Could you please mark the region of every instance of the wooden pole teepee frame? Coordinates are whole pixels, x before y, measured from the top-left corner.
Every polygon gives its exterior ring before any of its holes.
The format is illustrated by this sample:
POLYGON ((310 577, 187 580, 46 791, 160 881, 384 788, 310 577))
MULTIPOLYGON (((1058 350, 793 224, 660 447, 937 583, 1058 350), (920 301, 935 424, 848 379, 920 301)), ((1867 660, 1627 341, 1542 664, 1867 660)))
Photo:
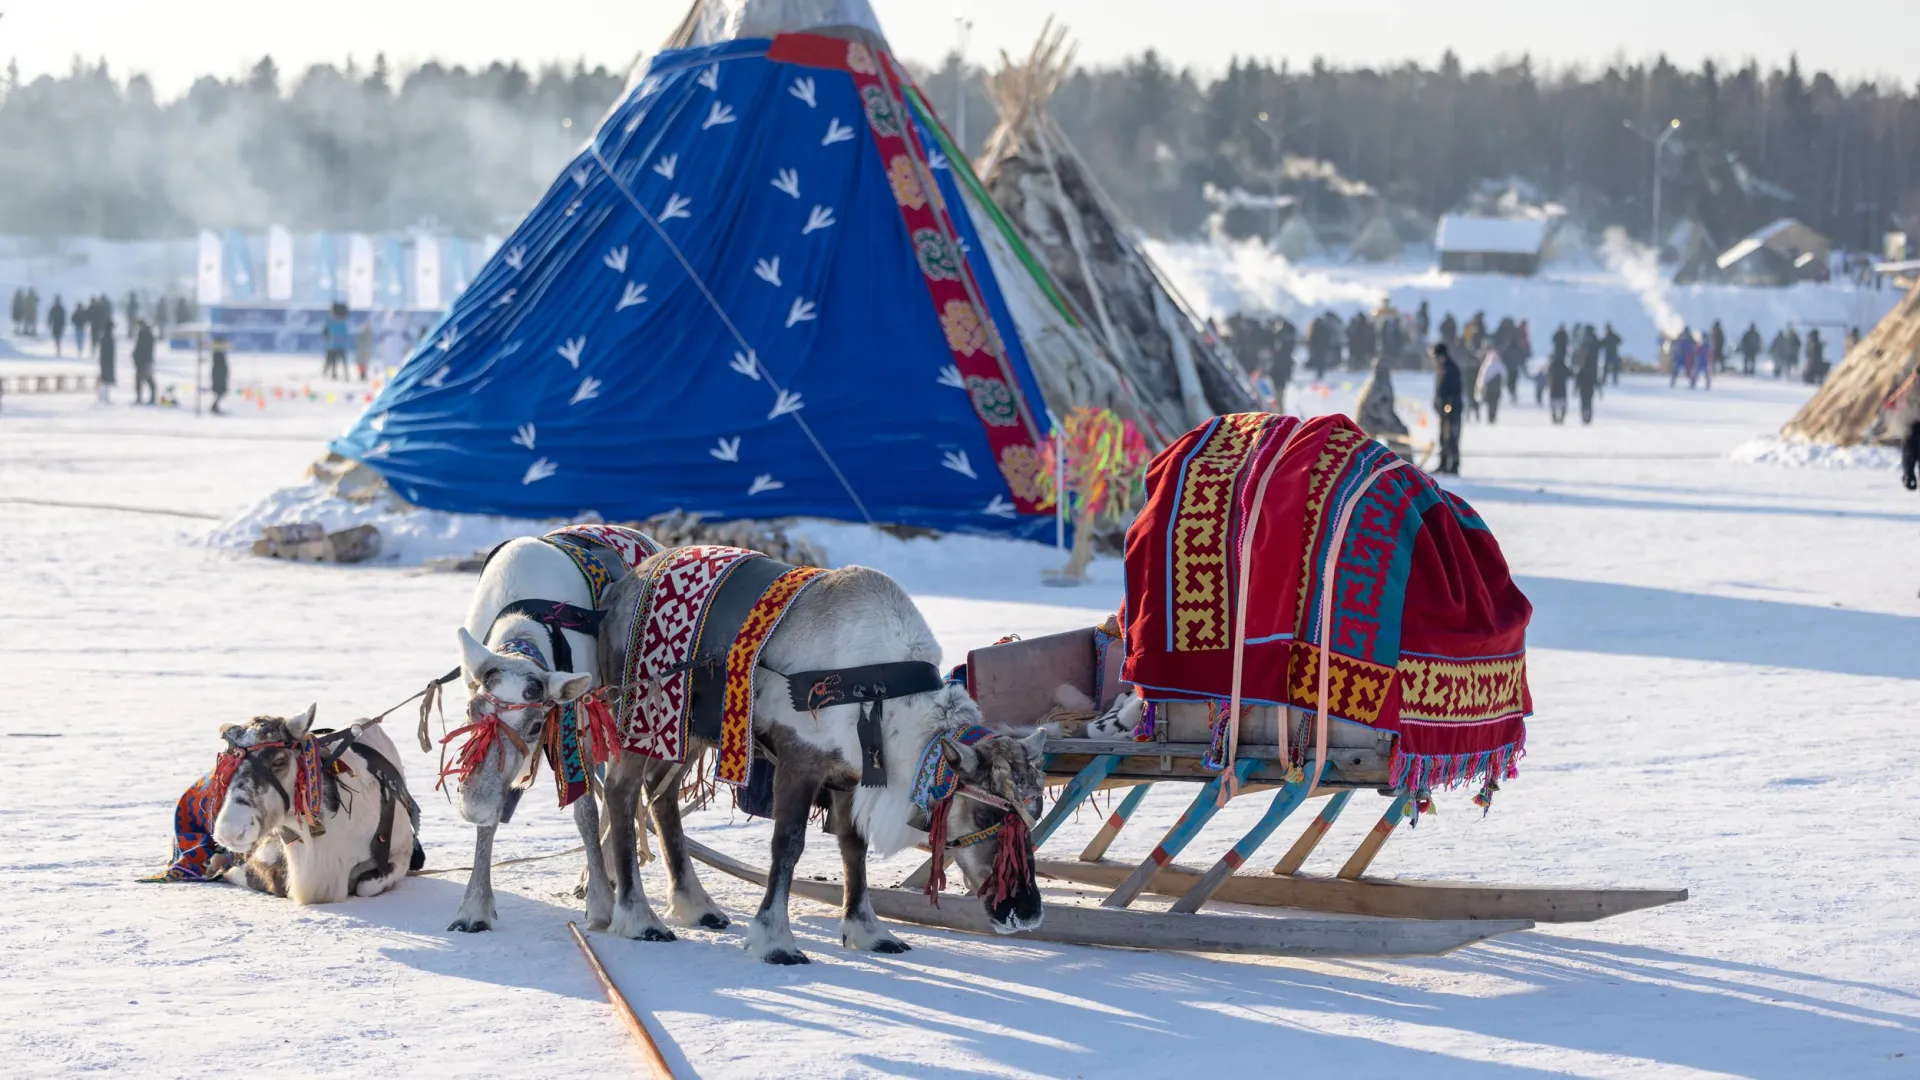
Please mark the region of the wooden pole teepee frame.
POLYGON ((1920 283, 1916 283, 1900 303, 1837 364, 1824 386, 1782 429, 1782 434, 1795 439, 1849 446, 1868 441, 1891 441, 1900 435, 1883 428, 1884 405, 1920 358, 1920 283))

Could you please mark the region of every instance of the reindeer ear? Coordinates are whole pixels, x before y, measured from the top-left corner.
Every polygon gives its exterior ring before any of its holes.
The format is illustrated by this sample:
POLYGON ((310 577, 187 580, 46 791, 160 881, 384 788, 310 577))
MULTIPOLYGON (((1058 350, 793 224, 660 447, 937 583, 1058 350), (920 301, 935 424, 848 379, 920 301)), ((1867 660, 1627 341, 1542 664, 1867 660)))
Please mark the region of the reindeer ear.
POLYGON ((288 718, 287 722, 290 733, 297 739, 304 738, 311 729, 317 710, 317 703, 312 703, 302 712, 288 718))
POLYGON ((564 703, 574 701, 589 690, 592 680, 592 675, 561 672, 554 672, 547 675, 549 697, 556 702, 564 703))
POLYGON ((477 678, 479 674, 494 658, 494 654, 468 632, 464 626, 458 630, 458 638, 462 653, 462 666, 465 675, 470 678, 477 678))
POLYGON ((230 743, 244 730, 244 725, 228 723, 220 725, 220 731, 223 741, 230 743))
POLYGON ((949 735, 941 737, 942 753, 946 760, 960 772, 964 774, 973 774, 979 768, 979 756, 973 747, 961 743, 949 735))

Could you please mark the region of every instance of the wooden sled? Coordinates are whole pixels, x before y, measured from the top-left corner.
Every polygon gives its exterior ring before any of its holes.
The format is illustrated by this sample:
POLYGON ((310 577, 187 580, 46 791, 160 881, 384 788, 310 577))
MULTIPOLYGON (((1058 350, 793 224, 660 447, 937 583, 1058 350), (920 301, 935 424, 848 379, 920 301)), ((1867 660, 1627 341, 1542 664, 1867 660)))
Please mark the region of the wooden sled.
MULTIPOLYGON (((1421 957, 1442 955, 1493 936, 1532 928, 1529 921, 1421 921, 1360 918, 1175 915, 1050 903, 1040 928, 1014 935, 1014 939, 1138 949, 1305 958, 1421 957)), ((996 933, 979 905, 970 897, 948 894, 936 908, 918 890, 870 888, 868 894, 876 915, 886 919, 994 937, 996 933)), ((722 854, 689 838, 685 842, 691 857, 726 873, 762 886, 767 872, 722 854)), ((795 876, 792 893, 836 908, 844 897, 840 883, 795 876)))
MULTIPOLYGON (((1304 716, 1298 711, 1256 706, 1243 712, 1235 774, 1241 796, 1272 793, 1267 811, 1238 842, 1204 871, 1173 862, 1219 810, 1222 774, 1203 765, 1211 734, 1206 707, 1196 702, 1161 706, 1154 742, 1135 742, 1048 735, 1047 774, 1066 783, 1034 835, 1037 849, 1098 789, 1119 786, 1131 788, 1076 860, 1039 857, 1038 872, 1055 879, 1111 889, 1102 906, 1123 911, 1145 892, 1176 897, 1169 919, 1190 916, 1212 901, 1399 920, 1567 922, 1589 921, 1688 899, 1686 889, 1554 888, 1380 879, 1364 876, 1386 841, 1407 815, 1408 797, 1389 790, 1392 735, 1337 720, 1330 725, 1324 770, 1314 796, 1327 801, 1269 874, 1239 873, 1284 822, 1308 801, 1310 784, 1279 755, 1279 724, 1298 732, 1304 716), (1155 782, 1199 783, 1200 789, 1185 812, 1143 862, 1133 865, 1106 860, 1105 854, 1155 782), (1372 789, 1390 797, 1387 809, 1333 878, 1298 873, 1357 792, 1372 789)), ((1118 649, 1110 649, 1097 681, 1092 629, 977 650, 969 656, 968 679, 989 726, 1019 727, 1046 713, 1053 689, 1063 683, 1097 689, 1103 702, 1118 694, 1118 649)))

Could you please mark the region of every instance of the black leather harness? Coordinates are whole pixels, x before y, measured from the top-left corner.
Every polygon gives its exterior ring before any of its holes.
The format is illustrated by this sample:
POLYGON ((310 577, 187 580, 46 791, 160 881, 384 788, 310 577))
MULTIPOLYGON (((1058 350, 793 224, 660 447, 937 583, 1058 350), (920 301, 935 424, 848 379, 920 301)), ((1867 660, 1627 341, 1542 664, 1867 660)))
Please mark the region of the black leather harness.
MULTIPOLYGON (((338 787, 332 776, 332 767, 349 749, 359 753, 380 789, 381 801, 380 817, 372 842, 369 858, 357 864, 350 873, 350 895, 359 895, 360 886, 386 875, 391 870, 393 825, 397 806, 405 805, 415 841, 409 856, 409 872, 424 867, 424 850, 418 841, 419 807, 407 788, 403 774, 385 755, 366 743, 354 739, 351 729, 338 731, 321 731, 315 733, 324 748, 331 744, 338 744, 323 754, 328 781, 338 787)), ((336 793, 332 800, 337 804, 338 797, 336 793)))
POLYGON ((812 711, 840 704, 858 703, 861 707, 856 730, 861 744, 861 786, 885 786, 887 779, 883 745, 883 701, 941 689, 945 682, 936 665, 922 661, 902 661, 847 668, 798 672, 787 675, 792 705, 796 711, 812 711))

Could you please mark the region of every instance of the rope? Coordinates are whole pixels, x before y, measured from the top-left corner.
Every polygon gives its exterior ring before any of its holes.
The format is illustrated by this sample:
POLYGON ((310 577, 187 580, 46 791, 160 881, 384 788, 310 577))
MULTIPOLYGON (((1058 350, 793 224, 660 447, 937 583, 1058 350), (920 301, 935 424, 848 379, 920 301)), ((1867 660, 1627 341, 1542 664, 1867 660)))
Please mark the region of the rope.
MULTIPOLYGON (((529 856, 506 860, 495 861, 490 865, 496 868, 534 862, 545 861, 583 853, 587 849, 583 846, 576 846, 564 851, 543 855, 529 856)), ((474 870, 472 865, 431 870, 411 871, 408 876, 434 876, 474 870)))
MULTIPOLYGON (((680 265, 744 353, 778 395, 786 391, 775 382, 770 371, 759 360, 757 354, 703 279, 657 219, 640 203, 627 186, 616 174, 602 154, 598 135, 586 148, 615 187, 656 234, 680 265)), ((815 448, 869 525, 878 525, 840 468, 798 411, 788 413, 815 448)))
MULTIPOLYGON (((1218 805, 1222 806, 1238 793, 1239 779, 1233 767, 1237 753, 1242 697, 1248 602, 1251 573, 1250 551, 1262 512, 1266 490, 1271 477, 1305 424, 1297 421, 1279 449, 1270 459, 1260 476, 1240 546, 1233 645, 1234 650, 1226 753, 1222 776, 1224 781, 1218 795, 1218 805)), ((1283 719, 1279 726, 1279 747, 1283 766, 1289 762, 1287 725, 1283 719)))

